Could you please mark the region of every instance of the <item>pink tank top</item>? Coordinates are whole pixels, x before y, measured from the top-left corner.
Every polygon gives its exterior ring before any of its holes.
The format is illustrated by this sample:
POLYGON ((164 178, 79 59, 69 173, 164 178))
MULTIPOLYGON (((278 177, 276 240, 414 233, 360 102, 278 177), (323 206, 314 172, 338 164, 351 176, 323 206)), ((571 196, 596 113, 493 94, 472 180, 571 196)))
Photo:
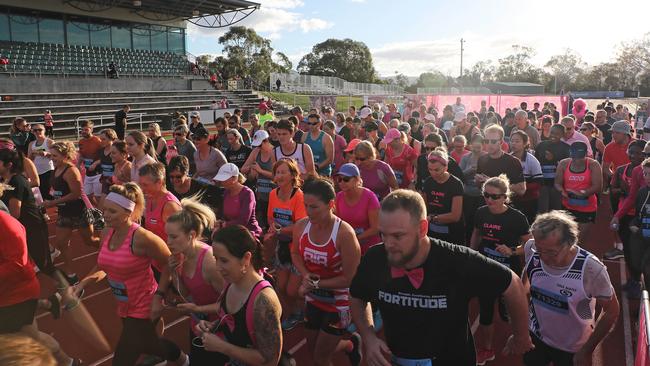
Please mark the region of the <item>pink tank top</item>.
MULTIPOLYGON (((177 274, 179 279, 188 291, 188 295, 185 295, 185 298, 197 305, 204 305, 214 303, 216 303, 220 294, 216 292, 212 286, 203 276, 202 268, 205 255, 209 252, 210 246, 200 242, 201 248, 196 260, 197 260, 195 270, 192 277, 185 276, 180 265, 177 269, 177 274)), ((204 319, 200 315, 196 316, 194 314, 191 318, 191 329, 196 332, 195 327, 197 320, 204 319)))
MULTIPOLYGON (((568 164, 564 171, 563 181, 564 189, 578 192, 582 190, 586 190, 591 187, 592 179, 592 172, 589 166, 589 162, 588 160, 584 171, 579 173, 571 171, 571 163, 568 164)), ((597 211, 597 198, 595 193, 585 198, 569 193, 569 198, 562 198, 562 205, 568 209, 579 212, 593 212, 597 211)))
POLYGON ((152 300, 157 286, 151 267, 153 260, 148 257, 136 256, 132 251, 132 244, 134 232, 139 228, 139 224, 134 223, 120 246, 115 251, 109 249, 109 242, 114 232, 113 228, 107 228, 108 233, 102 243, 97 261, 99 269, 106 272, 109 284, 117 300, 118 305, 117 314, 123 318, 127 317, 145 319, 149 317, 152 300))
POLYGON ((146 207, 144 215, 145 217, 145 222, 144 227, 161 238, 166 242, 167 238, 167 235, 165 231, 165 224, 163 221, 162 217, 164 206, 171 201, 180 204, 179 200, 169 191, 165 195, 159 198, 157 202, 146 202, 146 207))

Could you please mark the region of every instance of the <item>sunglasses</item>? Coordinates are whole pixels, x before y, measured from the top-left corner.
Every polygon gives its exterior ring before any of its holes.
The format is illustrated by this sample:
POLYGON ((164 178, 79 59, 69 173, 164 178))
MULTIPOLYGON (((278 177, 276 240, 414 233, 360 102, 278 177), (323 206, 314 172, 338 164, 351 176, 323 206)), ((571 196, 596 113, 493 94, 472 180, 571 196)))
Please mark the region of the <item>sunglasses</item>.
POLYGON ((347 183, 351 181, 354 177, 342 176, 338 175, 340 176, 337 176, 337 181, 340 182, 342 181, 343 182, 347 183))
POLYGON ((312 122, 307 122, 308 125, 314 126, 319 124, 321 122, 316 122, 310 123, 312 122))
POLYGON ((365 161, 369 159, 367 158, 365 158, 355 157, 353 158, 357 161, 365 161))
POLYGON ((502 140, 500 139, 484 139, 483 142, 485 144, 500 144, 502 140))
POLYGON ((485 192, 484 191, 483 196, 486 200, 487 199, 497 200, 505 197, 505 194, 492 194, 485 192))

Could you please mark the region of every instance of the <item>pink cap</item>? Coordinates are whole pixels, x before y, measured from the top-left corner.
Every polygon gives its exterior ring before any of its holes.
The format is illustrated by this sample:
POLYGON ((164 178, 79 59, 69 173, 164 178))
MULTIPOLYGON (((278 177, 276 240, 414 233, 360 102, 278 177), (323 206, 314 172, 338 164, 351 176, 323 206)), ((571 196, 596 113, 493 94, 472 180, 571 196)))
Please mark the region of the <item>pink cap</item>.
POLYGON ((360 139, 352 139, 344 150, 344 152, 352 152, 361 141, 360 139))
POLYGON ((387 144, 389 144, 394 140, 400 138, 401 138, 401 134, 399 130, 395 128, 390 128, 392 129, 389 129, 384 137, 383 141, 387 144))

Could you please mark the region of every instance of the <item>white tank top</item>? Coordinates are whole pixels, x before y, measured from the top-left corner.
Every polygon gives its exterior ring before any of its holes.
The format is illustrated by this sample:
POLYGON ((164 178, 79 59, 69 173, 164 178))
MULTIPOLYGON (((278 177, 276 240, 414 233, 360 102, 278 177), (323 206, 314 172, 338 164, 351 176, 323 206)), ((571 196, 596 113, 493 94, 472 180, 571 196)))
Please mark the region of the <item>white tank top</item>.
MULTIPOLYGON (((40 175, 52 170, 54 170, 53 162, 49 156, 42 156, 38 155, 34 157, 33 161, 37 171, 37 174, 40 175)), ((44 139, 46 140, 39 146, 36 145, 37 141, 33 141, 31 144, 31 148, 33 152, 38 152, 42 151, 49 152, 49 146, 48 139, 44 139)))
POLYGON ((529 330, 546 344, 557 349, 572 353, 577 352, 589 338, 593 331, 596 299, 587 295, 584 286, 584 269, 590 253, 579 247, 573 263, 567 271, 560 275, 552 275, 545 271, 538 253, 534 251, 526 266, 526 271, 531 287, 531 298, 529 308, 529 330))
POLYGON ((285 155, 282 151, 281 146, 274 147, 274 150, 276 161, 283 159, 291 159, 295 160, 298 166, 300 173, 302 174, 306 173, 306 168, 303 154, 304 144, 300 143, 296 143, 296 147, 293 152, 289 155, 285 155))

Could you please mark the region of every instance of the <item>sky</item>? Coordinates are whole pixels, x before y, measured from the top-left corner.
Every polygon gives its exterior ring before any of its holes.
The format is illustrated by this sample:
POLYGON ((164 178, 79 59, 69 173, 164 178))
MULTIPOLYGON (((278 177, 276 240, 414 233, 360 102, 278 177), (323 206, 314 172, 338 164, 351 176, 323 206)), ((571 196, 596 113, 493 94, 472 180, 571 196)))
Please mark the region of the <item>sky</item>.
MULTIPOLYGON (((465 39, 463 67, 468 68, 480 60, 496 60, 511 53, 511 46, 515 44, 532 47, 537 51, 532 63, 542 66, 551 56, 564 53, 567 48, 573 49, 590 65, 613 60, 622 42, 638 39, 650 31, 650 0, 547 0, 543 1, 515 0, 450 0, 258 0, 261 8, 238 24, 255 29, 257 33, 269 39, 274 49, 287 55, 296 67, 302 56, 310 52, 313 46, 330 38, 348 38, 365 43, 370 49, 376 69, 381 76, 392 76, 397 72, 414 77, 425 71, 438 70, 447 75, 458 76, 460 69, 460 38, 465 39)), ((188 24, 188 51, 196 56, 205 54, 218 55, 222 51, 217 39, 228 29, 207 29, 188 24)))

